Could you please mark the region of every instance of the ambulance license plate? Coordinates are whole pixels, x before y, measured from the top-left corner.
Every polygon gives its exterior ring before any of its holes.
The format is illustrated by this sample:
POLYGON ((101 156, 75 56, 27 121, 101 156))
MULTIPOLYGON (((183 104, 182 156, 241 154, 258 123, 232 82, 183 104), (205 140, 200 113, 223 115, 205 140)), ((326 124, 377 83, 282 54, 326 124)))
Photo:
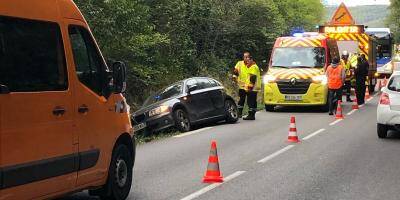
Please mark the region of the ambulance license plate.
POLYGON ((141 123, 139 124, 138 124, 134 126, 134 130, 135 132, 140 130, 146 128, 146 124, 145 123, 141 123))
POLYGON ((302 96, 300 95, 285 95, 285 100, 288 101, 302 101, 302 96))

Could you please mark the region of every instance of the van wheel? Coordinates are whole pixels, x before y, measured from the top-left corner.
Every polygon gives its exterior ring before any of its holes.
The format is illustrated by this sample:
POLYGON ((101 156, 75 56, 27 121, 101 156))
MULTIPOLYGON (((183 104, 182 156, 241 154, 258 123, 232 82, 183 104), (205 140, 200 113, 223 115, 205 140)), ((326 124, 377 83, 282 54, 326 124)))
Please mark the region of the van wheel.
POLYGON ((182 109, 177 109, 174 113, 175 125, 177 129, 181 132, 187 132, 191 130, 191 123, 189 118, 187 112, 182 109))
POLYGON ((238 120, 238 111, 236 103, 233 101, 228 99, 228 100, 225 101, 225 108, 226 122, 229 123, 236 123, 238 120))
POLYGON ((388 127, 386 125, 382 124, 377 124, 377 133, 379 138, 385 138, 387 137, 388 127))
POLYGON ((120 144, 114 149, 109 171, 108 174, 108 178, 106 183, 98 192, 99 197, 103 200, 124 200, 128 197, 132 183, 133 160, 130 152, 126 145, 120 144))
POLYGON ((325 104, 322 106, 321 107, 322 112, 328 112, 329 110, 329 103, 327 100, 326 104, 325 104))
POLYGON ((268 112, 274 112, 275 110, 275 106, 271 105, 265 105, 265 110, 268 112))

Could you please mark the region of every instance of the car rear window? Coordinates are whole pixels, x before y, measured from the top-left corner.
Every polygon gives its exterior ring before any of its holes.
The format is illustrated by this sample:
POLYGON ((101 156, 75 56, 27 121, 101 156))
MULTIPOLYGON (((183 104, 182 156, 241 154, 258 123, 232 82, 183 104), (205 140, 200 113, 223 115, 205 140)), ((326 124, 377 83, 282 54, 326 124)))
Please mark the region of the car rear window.
POLYGON ((55 91, 63 90, 67 90, 67 75, 62 38, 60 28, 57 23, 13 18, 0 16, 0 84, 7 86, 11 92, 55 91))
POLYGON ((393 76, 390 80, 388 84, 388 89, 392 91, 395 91, 400 92, 400 76, 393 76))

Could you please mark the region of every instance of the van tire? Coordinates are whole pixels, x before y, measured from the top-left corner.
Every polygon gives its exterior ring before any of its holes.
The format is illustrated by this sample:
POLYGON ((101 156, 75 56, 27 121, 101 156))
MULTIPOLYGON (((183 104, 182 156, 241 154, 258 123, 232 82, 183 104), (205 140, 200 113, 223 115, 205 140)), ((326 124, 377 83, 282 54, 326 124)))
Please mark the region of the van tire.
POLYGON ((275 110, 275 106, 273 105, 265 105, 265 108, 266 112, 274 112, 275 110))
POLYGON ((388 129, 387 125, 381 124, 378 123, 377 126, 377 133, 379 138, 386 138, 387 136, 388 129))
POLYGON ((329 110, 329 103, 327 100, 326 104, 322 105, 321 108, 322 112, 328 112, 329 110))
POLYGON ((127 146, 123 144, 119 144, 114 150, 113 152, 109 170, 108 174, 108 178, 106 184, 96 192, 99 197, 103 200, 125 200, 129 195, 132 183, 133 167, 133 161, 132 156, 127 146))

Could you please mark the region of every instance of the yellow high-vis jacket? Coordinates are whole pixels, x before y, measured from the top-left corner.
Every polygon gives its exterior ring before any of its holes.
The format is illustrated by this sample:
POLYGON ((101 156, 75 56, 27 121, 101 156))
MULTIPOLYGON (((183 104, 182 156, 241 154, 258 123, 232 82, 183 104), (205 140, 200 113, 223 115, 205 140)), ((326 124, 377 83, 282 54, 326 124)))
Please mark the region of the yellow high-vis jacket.
POLYGON ((261 89, 261 77, 259 68, 256 63, 252 63, 251 67, 247 67, 244 62, 245 61, 240 61, 236 64, 235 69, 235 71, 239 74, 237 80, 238 85, 240 89, 243 89, 247 91, 249 88, 253 88, 252 92, 253 91, 260 91, 261 89), (253 84, 251 80, 253 76, 254 78, 255 76, 255 84, 253 84))

